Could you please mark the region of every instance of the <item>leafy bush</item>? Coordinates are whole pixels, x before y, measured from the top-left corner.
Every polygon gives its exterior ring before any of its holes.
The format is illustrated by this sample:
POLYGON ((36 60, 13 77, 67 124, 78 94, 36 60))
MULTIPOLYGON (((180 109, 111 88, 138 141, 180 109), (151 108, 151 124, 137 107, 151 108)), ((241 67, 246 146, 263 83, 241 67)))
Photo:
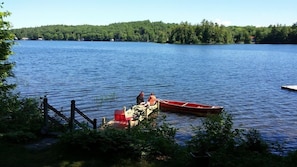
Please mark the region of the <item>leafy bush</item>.
POLYGON ((260 134, 257 130, 253 129, 249 130, 244 135, 244 143, 242 143, 241 148, 242 146, 245 150, 250 151, 261 153, 268 153, 269 149, 269 145, 262 139, 260 134))
POLYGON ((161 118, 158 120, 152 119, 143 121, 140 125, 135 127, 131 129, 130 134, 131 134, 133 138, 137 138, 139 143, 141 144, 141 148, 138 148, 141 150, 142 156, 143 157, 147 159, 153 159, 162 157, 163 158, 168 158, 174 156, 174 155, 178 150, 178 146, 175 141, 175 139, 176 129, 172 127, 167 123, 166 122, 166 118, 164 115, 158 118, 161 118))
POLYGON ((120 152, 127 152, 127 150, 133 151, 133 145, 129 143, 133 143, 132 139, 123 130, 111 128, 106 128, 108 129, 98 131, 90 129, 84 129, 78 130, 71 132, 65 133, 65 134, 61 136, 60 141, 61 146, 68 151, 72 152, 74 151, 78 153, 82 153, 81 152, 89 154, 97 153, 101 155, 109 155, 116 154, 120 152))
POLYGON ((8 142, 11 143, 28 143, 32 141, 37 139, 37 136, 31 132, 17 131, 13 132, 10 132, 5 134, 2 138, 3 140, 8 142))
POLYGON ((255 163, 257 161, 262 163, 261 158, 257 159, 258 157, 253 153, 258 153, 262 158, 266 158, 270 159, 272 156, 269 152, 269 146, 261 137, 260 133, 254 129, 250 130, 246 130, 234 129, 232 127, 233 124, 231 115, 226 113, 219 114, 221 115, 210 116, 206 118, 202 121, 202 126, 197 127, 193 127, 194 135, 187 143, 187 147, 189 151, 195 158, 200 157, 206 156, 211 162, 212 166, 239 166, 236 163, 240 162, 242 158, 249 158, 245 160, 246 164, 242 164, 243 167, 251 162, 255 163))
POLYGON ((294 151, 289 152, 285 160, 286 164, 290 164, 291 165, 286 165, 292 167, 296 165, 297 163, 297 150, 296 150, 294 151))
MULTIPOLYGON (((0 97, 0 133, 6 134, 7 133, 9 135, 13 134, 12 136, 19 134, 21 132, 30 134, 30 133, 38 135, 42 126, 43 122, 43 118, 42 113, 39 109, 37 100, 32 98, 19 98, 18 94, 6 93, 8 94, 1 94, 0 97)), ((28 137, 29 140, 32 137, 28 137)))
POLYGON ((156 124, 155 120, 144 120, 139 126, 133 127, 130 129, 117 129, 112 127, 108 127, 103 130, 99 130, 83 129, 67 133, 61 136, 60 143, 64 150, 70 151, 71 153, 75 152, 79 154, 83 152, 93 155, 99 155, 103 156, 112 157, 118 155, 118 157, 128 157, 132 159, 138 159, 142 158, 149 159, 155 159, 160 157, 167 158, 173 155, 175 151, 178 147, 174 140, 175 132, 176 130, 165 123, 159 126, 156 124))
POLYGON ((223 113, 219 115, 210 116, 203 120, 202 125, 203 126, 196 127, 192 127, 193 131, 195 135, 187 143, 189 150, 189 151, 203 154, 207 152, 212 152, 217 151, 221 149, 230 149, 235 146, 235 139, 239 137, 240 135, 240 131, 231 129, 233 124, 231 115, 225 114, 227 113, 223 113))

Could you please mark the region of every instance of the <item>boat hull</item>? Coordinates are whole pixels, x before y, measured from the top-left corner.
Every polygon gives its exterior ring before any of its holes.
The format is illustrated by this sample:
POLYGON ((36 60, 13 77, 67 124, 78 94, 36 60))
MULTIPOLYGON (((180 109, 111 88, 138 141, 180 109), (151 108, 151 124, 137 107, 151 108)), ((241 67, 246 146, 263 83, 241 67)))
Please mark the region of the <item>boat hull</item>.
POLYGON ((209 105, 201 104, 187 102, 168 100, 161 100, 159 101, 160 109, 161 111, 168 112, 172 112, 184 114, 188 114, 204 117, 208 115, 218 114, 222 112, 223 111, 223 107, 219 106, 213 106, 209 105))

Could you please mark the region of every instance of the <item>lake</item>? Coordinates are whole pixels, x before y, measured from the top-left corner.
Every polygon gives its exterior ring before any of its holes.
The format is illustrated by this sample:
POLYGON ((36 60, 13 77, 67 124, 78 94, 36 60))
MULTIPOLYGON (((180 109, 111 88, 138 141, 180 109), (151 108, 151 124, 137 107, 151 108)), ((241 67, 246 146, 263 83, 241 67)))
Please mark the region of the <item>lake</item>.
MULTIPOLYGON (((77 107, 91 118, 96 118, 100 121, 105 116, 108 120, 112 119, 114 110, 120 109, 124 106, 130 107, 135 103, 136 97, 142 89, 145 93, 145 99, 152 92, 156 93, 157 98, 196 102, 207 104, 224 106, 226 112, 231 113, 233 117, 234 128, 253 128, 259 130, 266 139, 283 143, 286 149, 297 149, 297 92, 280 89, 282 85, 297 84, 297 45, 182 45, 130 42, 100 42, 66 41, 18 41, 13 47, 14 55, 9 58, 16 63, 14 70, 16 77, 17 89, 23 96, 40 98, 47 94, 50 105, 69 113, 70 100, 76 100, 77 107)), ((200 123, 202 118, 169 113, 165 113, 170 124, 178 129, 177 139, 181 141, 187 140, 191 134, 191 125, 196 125, 200 123)))

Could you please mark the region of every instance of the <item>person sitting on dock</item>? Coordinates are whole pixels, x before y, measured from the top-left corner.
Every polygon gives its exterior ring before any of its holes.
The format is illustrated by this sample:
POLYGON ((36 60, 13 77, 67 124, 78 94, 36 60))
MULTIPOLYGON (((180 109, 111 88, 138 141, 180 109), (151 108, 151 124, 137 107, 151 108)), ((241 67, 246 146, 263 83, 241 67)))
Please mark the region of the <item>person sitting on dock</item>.
POLYGON ((142 90, 139 95, 138 95, 136 99, 137 105, 142 104, 144 104, 144 93, 142 90))
POLYGON ((157 99, 154 93, 151 93, 148 99, 148 105, 151 106, 155 105, 157 101, 157 99))

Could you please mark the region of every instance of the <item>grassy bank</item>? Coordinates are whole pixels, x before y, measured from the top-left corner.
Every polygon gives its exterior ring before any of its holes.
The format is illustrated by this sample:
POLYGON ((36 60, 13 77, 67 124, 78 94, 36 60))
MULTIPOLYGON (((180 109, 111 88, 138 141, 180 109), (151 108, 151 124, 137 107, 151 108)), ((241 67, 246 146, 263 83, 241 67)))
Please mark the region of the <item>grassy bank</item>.
POLYGON ((41 167, 87 167, 110 166, 115 166, 113 167, 122 166, 137 166, 141 167, 162 166, 166 165, 175 166, 174 164, 170 165, 171 162, 162 161, 156 160, 157 161, 138 160, 132 159, 122 158, 117 155, 100 156, 95 154, 91 155, 85 152, 74 152, 70 153, 64 150, 57 144, 45 149, 41 150, 31 150, 27 148, 23 145, 12 144, 6 143, 0 143, 0 166, 5 167, 41 167))
MULTIPOLYGON (((150 160, 150 161, 142 159, 138 160, 127 159, 123 159, 117 155, 113 156, 99 156, 95 154, 91 156, 83 152, 79 153, 70 153, 65 152, 57 145, 53 145, 52 147, 42 150, 30 150, 24 147, 24 145, 20 145, 5 143, 0 143, 0 166, 5 167, 17 167, 21 166, 26 167, 85 167, 112 166, 137 166, 141 167, 164 166, 201 166, 206 164, 205 161, 191 158, 192 157, 187 157, 186 152, 181 152, 180 157, 173 157, 168 160, 150 160)), ((281 156, 270 154, 249 153, 245 152, 236 154, 213 155, 209 160, 209 166, 222 166, 251 167, 249 166, 258 167, 295 167, 297 163, 297 153, 292 153, 286 156, 281 156)))
POLYGON ((12 140, 2 140, 0 144, 0 166, 20 167, 18 166, 31 167, 70 167, 125 166, 153 167, 166 166, 178 166, 189 167, 193 166, 228 167, 280 167, 295 167, 297 163, 297 150, 285 156, 276 155, 270 152, 271 146, 264 141, 256 130, 245 131, 232 128, 232 120, 230 115, 227 114, 206 118, 201 127, 192 127, 195 135, 187 142, 185 146, 181 146, 176 143, 174 139, 176 129, 167 124, 165 119, 160 121, 150 120, 128 130, 123 130, 108 128, 104 130, 96 131, 88 129, 83 129, 72 132, 67 132, 58 137, 58 142, 44 149, 29 149, 25 143, 16 143, 12 144, 12 140))

